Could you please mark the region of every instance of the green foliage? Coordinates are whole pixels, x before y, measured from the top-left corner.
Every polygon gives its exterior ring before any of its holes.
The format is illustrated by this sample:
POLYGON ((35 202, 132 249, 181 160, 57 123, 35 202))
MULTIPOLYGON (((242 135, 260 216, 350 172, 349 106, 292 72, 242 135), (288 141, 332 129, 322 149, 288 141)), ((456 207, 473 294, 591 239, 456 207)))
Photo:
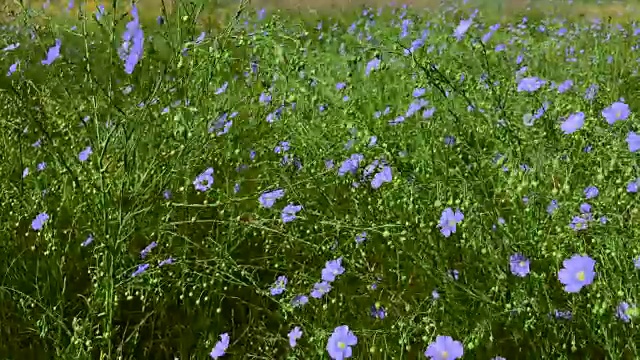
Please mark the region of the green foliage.
POLYGON ((144 20, 144 55, 130 76, 118 53, 129 14, 109 8, 99 21, 93 13, 79 13, 79 21, 51 22, 32 9, 0 34, 0 48, 20 42, 18 49, 2 51, 0 86, 2 140, 0 241, 0 358, 126 359, 206 358, 222 332, 231 335, 228 358, 306 359, 327 357, 326 343, 334 328, 345 323, 358 337, 353 358, 418 359, 437 335, 448 335, 464 343, 465 358, 639 358, 636 318, 625 324, 615 314, 619 302, 638 302, 638 274, 633 261, 639 255, 637 194, 627 193, 626 185, 638 177, 637 154, 631 153, 624 138, 638 126, 634 112, 639 108, 633 30, 627 23, 623 32, 611 23, 555 23, 533 17, 524 26, 520 17, 504 23, 486 44, 479 41, 492 23, 482 24, 483 12, 461 42, 450 36, 466 9, 427 13, 395 8, 330 18, 292 17, 280 12, 263 18, 240 10, 227 27, 218 27, 199 40, 202 4, 193 3, 165 16, 163 26, 144 20), (564 260, 578 252, 596 259, 596 281, 577 294, 566 293, 557 276, 564 260), (342 162, 356 152, 363 155, 362 169, 376 159, 390 165, 394 179, 374 190, 370 177, 337 174, 342 162), (309 294, 327 261, 339 258, 345 269, 328 294, 297 309, 291 302, 298 294, 309 294), (583 189, 595 185, 601 193, 590 202, 594 219, 586 230, 574 231, 569 225, 585 201, 583 189), (627 120, 608 125, 600 112, 623 96, 633 112, 627 120), (437 228, 441 214, 448 207, 462 210, 465 218, 449 238, 437 228), (424 88, 427 105, 395 126, 389 123, 408 110, 416 88, 424 88), (531 272, 524 278, 510 273, 509 257, 520 252, 531 260, 531 272), (537 76, 549 82, 534 93, 516 91, 518 76, 537 76), (571 113, 585 112, 585 127, 568 136, 559 127, 571 113), (204 193, 194 188, 194 178, 213 167, 214 185, 204 193), (284 188, 285 196, 268 209, 259 204, 261 193, 284 188), (303 205, 295 221, 284 223, 280 213, 287 204, 303 205), (48 66, 41 63, 56 39, 61 39, 61 56, 48 66), (272 296, 269 289, 282 274, 289 278, 284 294, 272 296), (286 335, 296 325, 304 331, 297 347, 291 350, 286 335), (424 45, 409 55, 406 51, 430 22, 424 45), (34 230, 31 223, 40 212, 50 215, 42 230, 34 230), (569 79, 575 84, 563 94, 549 85, 569 79), (407 37, 399 39, 402 17, 413 22, 407 37), (583 98, 591 83, 600 86, 595 100, 583 98), (532 124, 524 123, 547 101, 550 105, 532 124), (371 306, 387 310, 384 320, 371 317, 371 306), (572 320, 554 318, 555 310, 572 312, 572 320), (366 65, 377 56, 381 66, 367 74, 366 65), (552 215, 545 210, 553 199, 560 205, 552 215), (152 242, 158 243, 142 260, 140 252, 152 242), (282 141, 290 144, 286 153, 273 151, 282 141), (78 157, 88 146, 93 150, 85 162, 78 157), (150 264, 142 274, 131 276, 141 264, 150 264), (262 93, 272 96, 269 104, 259 101, 262 93), (445 145, 445 137, 455 137, 455 144, 445 145), (4 75, 18 61, 15 72, 4 75), (422 115, 433 106, 433 116, 422 115), (355 241, 365 231, 366 241, 355 241))

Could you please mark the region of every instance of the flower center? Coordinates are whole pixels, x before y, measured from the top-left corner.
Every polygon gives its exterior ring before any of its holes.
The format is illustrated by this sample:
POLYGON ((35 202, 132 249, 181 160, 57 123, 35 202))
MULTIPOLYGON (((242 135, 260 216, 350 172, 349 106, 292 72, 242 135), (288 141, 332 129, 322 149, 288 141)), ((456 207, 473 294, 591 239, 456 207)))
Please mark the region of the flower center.
POLYGON ((616 118, 621 118, 621 111, 617 111, 615 114, 616 118))
POLYGON ((585 279, 585 273, 584 271, 580 271, 576 274, 576 278, 580 281, 584 281, 585 279))
POLYGON ((441 354, 441 358, 444 359, 448 359, 448 352, 446 351, 442 351, 441 354))
POLYGON ((346 344, 343 342, 338 342, 338 344, 337 344, 340 349, 344 349, 346 348, 346 344))
POLYGON ((525 267, 525 262, 524 261, 520 261, 519 264, 520 267, 525 267))
POLYGON ((449 220, 448 222, 448 226, 450 227, 454 227, 456 225, 456 221, 454 220, 449 220))

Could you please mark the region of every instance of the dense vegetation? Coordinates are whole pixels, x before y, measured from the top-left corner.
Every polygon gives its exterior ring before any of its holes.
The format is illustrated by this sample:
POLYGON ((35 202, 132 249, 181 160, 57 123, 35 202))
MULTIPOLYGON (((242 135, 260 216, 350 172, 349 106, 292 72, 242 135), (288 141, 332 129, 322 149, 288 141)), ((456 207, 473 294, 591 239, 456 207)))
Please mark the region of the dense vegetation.
POLYGON ((77 3, 51 19, 40 7, 23 10, 0 31, 0 98, 2 105, 1 221, 0 357, 15 359, 192 359, 215 358, 281 359, 360 358, 385 359, 524 358, 638 359, 637 309, 640 256, 638 203, 640 130, 637 118, 639 25, 585 17, 574 22, 533 12, 496 21, 480 7, 453 3, 433 12, 399 6, 361 9, 350 14, 303 16, 240 7, 227 26, 201 27, 201 7, 189 2, 155 19, 137 7, 115 2, 92 11, 77 3))

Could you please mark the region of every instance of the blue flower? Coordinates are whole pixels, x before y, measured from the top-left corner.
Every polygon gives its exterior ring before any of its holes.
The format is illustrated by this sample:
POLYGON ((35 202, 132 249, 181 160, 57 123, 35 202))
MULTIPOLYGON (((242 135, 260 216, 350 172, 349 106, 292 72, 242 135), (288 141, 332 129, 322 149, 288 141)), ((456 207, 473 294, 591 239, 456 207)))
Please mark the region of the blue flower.
POLYGON ((456 232, 456 225, 461 222, 464 218, 463 213, 457 208, 455 212, 450 208, 446 208, 441 215, 440 221, 438 225, 441 229, 440 230, 445 237, 449 237, 451 234, 456 232))

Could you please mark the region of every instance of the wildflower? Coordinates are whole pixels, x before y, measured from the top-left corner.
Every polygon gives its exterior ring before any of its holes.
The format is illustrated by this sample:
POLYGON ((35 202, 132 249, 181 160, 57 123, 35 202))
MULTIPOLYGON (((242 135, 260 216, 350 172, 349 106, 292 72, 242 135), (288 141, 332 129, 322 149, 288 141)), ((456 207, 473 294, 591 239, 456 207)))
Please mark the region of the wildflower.
POLYGON ((7 72, 6 76, 8 77, 12 75, 17 69, 18 65, 19 65, 20 61, 16 61, 16 62, 9 66, 8 72, 7 72))
POLYGON ((433 299, 436 300, 440 298, 440 294, 438 293, 437 289, 434 289, 431 294, 433 299))
POLYGON ((297 340, 301 338, 303 333, 302 332, 300 328, 301 327, 296 326, 288 333, 289 343, 292 348, 294 348, 297 344, 297 340))
POLYGON ((436 108, 434 107, 427 109, 423 111, 422 116, 425 119, 431 118, 434 114, 436 110, 436 108))
POLYGON ((376 319, 384 319, 386 316, 386 311, 382 305, 378 302, 375 303, 375 304, 371 306, 371 316, 376 319))
POLYGON ((558 208, 558 204, 557 200, 551 200, 550 204, 548 205, 546 210, 549 215, 553 214, 554 211, 558 208))
POLYGON ((138 276, 143 273, 149 268, 149 264, 147 263, 143 264, 138 265, 137 269, 131 274, 131 277, 135 277, 138 276))
POLYGON ((591 101, 594 99, 597 94, 599 88, 597 84, 592 84, 586 89, 584 97, 585 99, 586 100, 591 101))
POLYGON ((331 287, 330 283, 326 281, 322 281, 314 284, 314 288, 311 292, 310 294, 312 297, 317 299, 322 298, 322 296, 330 291, 332 287, 331 287))
POLYGON ((164 199, 168 200, 171 199, 172 195, 172 194, 171 190, 167 189, 166 188, 163 192, 163 195, 164 199))
POLYGON ((517 253, 510 257, 510 269, 512 274, 520 277, 524 277, 529 274, 530 270, 530 261, 521 254, 517 253))
POLYGON ((276 281, 272 288, 270 290, 271 295, 279 295, 283 293, 286 289, 286 285, 288 282, 288 280, 286 276, 279 276, 276 281))
POLYGON ((260 195, 259 199, 259 203, 265 208, 270 208, 274 205, 275 201, 283 197, 285 193, 286 192, 282 189, 279 189, 268 192, 265 192, 260 195))
POLYGON ((30 172, 29 167, 25 167, 27 168, 23 169, 22 176, 23 180, 26 176, 28 176, 30 172))
POLYGON ((137 7, 134 5, 131 10, 132 20, 126 24, 126 30, 122 36, 123 42, 118 52, 122 61, 124 61, 125 73, 132 74, 135 67, 143 54, 144 34, 140 24, 137 7))
POLYGON ((296 213, 300 211, 303 207, 300 205, 287 204, 282 211, 281 216, 283 223, 287 223, 292 221, 296 219, 296 213))
POLYGON ((584 214, 590 213, 591 211, 591 205, 587 203, 584 203, 580 205, 580 212, 584 214))
POLYGON ((558 91, 559 93, 563 93, 569 90, 573 85, 573 81, 571 80, 565 80, 564 82, 558 85, 558 91))
POLYGON ((629 149, 630 152, 635 152, 639 150, 640 150, 640 135, 637 135, 634 131, 630 131, 626 139, 629 149))
POLYGON ((260 94, 259 98, 259 102, 264 104, 268 104, 271 102, 272 98, 272 96, 263 92, 263 93, 260 94))
POLYGON ((461 222, 464 218, 463 213, 457 208, 455 212, 450 208, 446 208, 441 215, 440 221, 438 225, 441 229, 440 230, 445 237, 449 237, 451 234, 456 232, 456 225, 461 222))
POLYGON ((630 113, 629 106, 623 102, 614 102, 612 105, 606 108, 602 111, 602 115, 605 119, 609 125, 613 125, 616 121, 620 121, 625 120, 629 117, 630 113))
POLYGON ((527 77, 521 79, 518 84, 517 89, 518 92, 534 92, 541 88, 545 83, 545 81, 536 77, 527 77))
POLYGON ((361 233, 357 235, 356 234, 355 240, 357 244, 361 243, 365 241, 367 237, 367 232, 365 231, 361 233))
POLYGON ((438 336, 435 341, 430 344, 424 354, 428 358, 435 360, 454 360, 463 357, 463 346, 461 342, 455 340, 449 336, 438 336))
POLYGON ((587 219, 584 218, 579 216, 574 216, 569 226, 575 231, 584 230, 588 227, 587 219))
POLYGON ((33 230, 38 231, 42 230, 45 224, 49 219, 49 215, 45 212, 41 212, 43 213, 38 214, 34 220, 33 219, 32 224, 31 226, 33 230))
POLYGON ((454 32, 453 36, 459 41, 462 39, 471 26, 473 22, 473 18, 470 18, 465 20, 461 20, 459 24, 454 31, 454 32))
POLYGON ((637 310, 635 304, 630 304, 626 302, 622 301, 623 302, 620 302, 616 310, 616 316, 623 321, 627 323, 631 321, 632 317, 636 315, 637 314, 637 310))
POLYGON ((361 162, 365 157, 361 154, 356 153, 351 155, 350 158, 346 159, 341 165, 338 171, 338 176, 344 176, 345 174, 351 172, 354 176, 359 167, 361 162))
POLYGON ((570 115, 561 125, 561 130, 566 134, 571 134, 580 129, 581 129, 584 124, 584 120, 585 116, 583 112, 578 112, 570 115))
POLYGON ((207 168, 206 170, 196 177, 193 183, 194 186, 197 191, 204 192, 211 188, 214 182, 214 176, 213 178, 214 168, 207 168))
POLYGON ((52 64, 60 55, 61 40, 60 39, 56 39, 55 41, 55 45, 48 49, 46 59, 41 61, 42 64, 47 66, 52 64))
POLYGON ((564 290, 570 293, 578 293, 584 286, 589 285, 593 282, 595 275, 594 267, 596 262, 588 256, 581 256, 576 254, 570 258, 563 261, 563 267, 558 273, 558 277, 561 283, 565 285, 564 290))
POLYGON ((84 240, 81 244, 82 247, 85 247, 91 244, 94 240, 94 238, 92 234, 90 234, 85 241, 84 240))
POLYGON ((328 340, 326 348, 328 352, 330 357, 335 360, 342 360, 346 358, 350 358, 352 355, 352 348, 350 347, 357 345, 357 337, 349 329, 347 325, 343 325, 335 328, 333 333, 328 340))
POLYGON ((639 256, 634 259, 634 266, 636 269, 640 269, 640 256, 639 256))
POLYGON ((424 88, 416 88, 413 92, 413 97, 417 98, 421 97, 426 93, 426 89, 424 88))
POLYGON ((143 260, 156 246, 157 248, 157 243, 154 241, 153 241, 140 252, 140 255, 143 260))
POLYGON ((458 280, 459 278, 459 271, 457 269, 453 269, 449 271, 449 275, 455 280, 458 280))
POLYGON ((308 297, 305 295, 297 295, 292 299, 291 303, 293 307, 299 307, 305 305, 307 302, 308 304, 308 297))
POLYGON ((586 188, 585 188, 584 192, 586 199, 589 199, 594 198, 598 196, 599 192, 598 188, 594 186, 590 186, 586 188))
POLYGON ((13 43, 15 44, 10 44, 1 50, 6 52, 8 51, 11 51, 16 49, 19 48, 20 44, 21 43, 13 43))
POLYGON ((79 160, 83 162, 87 160, 92 153, 92 148, 89 146, 87 147, 79 153, 79 160))
POLYGON ((324 268, 321 272, 321 279, 329 283, 335 281, 337 275, 343 274, 345 269, 341 266, 342 257, 333 260, 327 261, 324 268))
POLYGON ((282 141, 274 148, 274 152, 277 154, 283 153, 289 150, 290 148, 289 142, 287 141, 282 141))
POLYGON ((217 342, 212 350, 209 356, 213 359, 217 359, 220 357, 224 356, 227 349, 228 348, 230 339, 228 333, 224 333, 220 335, 220 341, 217 342))
POLYGON ((562 319, 569 320, 572 318, 572 314, 571 311, 563 311, 555 309, 553 313, 553 316, 557 319, 562 319))
POLYGON ((372 180, 371 181, 371 187, 374 189, 378 189, 383 183, 392 181, 392 175, 391 168, 388 166, 383 166, 382 170, 376 174, 374 176, 372 180))
POLYGON ((455 145, 455 142, 456 140, 454 136, 447 135, 449 136, 445 136, 444 141, 445 145, 451 146, 455 145))
POLYGON ((161 261, 158 263, 158 267, 161 267, 165 265, 173 264, 174 260, 172 257, 170 257, 166 259, 161 261))
POLYGON ((378 69, 380 69, 379 68, 381 64, 381 60, 377 58, 375 58, 373 59, 367 63, 365 70, 365 75, 368 76, 369 76, 372 71, 378 69))

